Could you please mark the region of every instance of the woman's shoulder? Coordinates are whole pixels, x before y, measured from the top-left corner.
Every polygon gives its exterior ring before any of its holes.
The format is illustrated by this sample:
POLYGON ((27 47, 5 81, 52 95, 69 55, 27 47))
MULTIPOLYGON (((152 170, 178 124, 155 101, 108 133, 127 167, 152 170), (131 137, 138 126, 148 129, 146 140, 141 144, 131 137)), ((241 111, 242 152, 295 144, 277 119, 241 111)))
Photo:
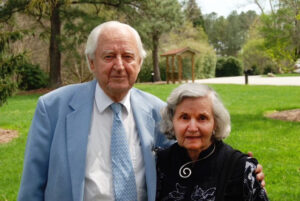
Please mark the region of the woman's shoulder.
MULTIPOLYGON (((264 190, 261 186, 259 182, 256 178, 256 174, 255 172, 258 162, 255 158, 250 157, 247 155, 239 151, 224 143, 224 147, 226 152, 230 153, 230 158, 229 163, 231 175, 227 181, 227 188, 226 190, 228 194, 234 194, 234 192, 239 191, 243 192, 244 200, 263 201, 267 201, 268 199, 264 190)), ((228 200, 234 200, 233 198, 228 200)))
POLYGON ((255 167, 256 169, 256 166, 258 163, 256 159, 254 158, 252 158, 238 150, 233 148, 229 145, 220 141, 222 142, 217 143, 217 147, 220 147, 219 150, 220 153, 223 153, 224 160, 225 164, 227 160, 228 166, 231 166, 232 172, 231 178, 233 178, 242 177, 244 173, 246 166, 249 167, 255 167))
POLYGON ((227 144, 222 141, 217 141, 216 144, 216 148, 219 156, 223 158, 223 160, 228 160, 233 161, 239 164, 243 163, 247 160, 248 156, 240 151, 231 147, 231 146, 227 144))

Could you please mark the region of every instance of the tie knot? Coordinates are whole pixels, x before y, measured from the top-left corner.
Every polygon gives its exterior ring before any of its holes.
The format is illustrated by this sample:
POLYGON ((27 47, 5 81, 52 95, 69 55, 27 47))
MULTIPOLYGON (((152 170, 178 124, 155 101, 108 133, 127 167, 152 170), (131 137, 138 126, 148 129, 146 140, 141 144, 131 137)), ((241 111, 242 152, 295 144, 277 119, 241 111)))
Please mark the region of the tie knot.
POLYGON ((119 103, 115 103, 111 104, 111 107, 114 113, 118 114, 121 110, 121 104, 119 103))

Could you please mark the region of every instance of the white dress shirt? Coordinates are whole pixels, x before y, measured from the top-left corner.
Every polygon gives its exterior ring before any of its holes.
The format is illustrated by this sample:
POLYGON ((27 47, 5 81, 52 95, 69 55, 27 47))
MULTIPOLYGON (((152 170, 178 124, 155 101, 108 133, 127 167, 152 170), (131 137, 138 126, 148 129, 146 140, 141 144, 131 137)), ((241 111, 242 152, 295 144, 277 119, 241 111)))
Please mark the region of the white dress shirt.
MULTIPOLYGON (((95 98, 92 117, 91 128, 88 140, 86 163, 84 197, 84 201, 114 201, 113 185, 112 181, 111 160, 110 146, 111 140, 111 133, 113 117, 113 113, 110 107, 109 107, 113 102, 103 91, 99 85, 100 84, 96 84, 95 98)), ((130 91, 125 98, 120 103, 123 105, 122 110, 122 117, 129 145, 130 155, 135 173, 136 184, 137 188, 138 201, 142 201, 147 200, 145 177, 145 170, 142 152, 140 142, 135 123, 130 101, 130 91)))

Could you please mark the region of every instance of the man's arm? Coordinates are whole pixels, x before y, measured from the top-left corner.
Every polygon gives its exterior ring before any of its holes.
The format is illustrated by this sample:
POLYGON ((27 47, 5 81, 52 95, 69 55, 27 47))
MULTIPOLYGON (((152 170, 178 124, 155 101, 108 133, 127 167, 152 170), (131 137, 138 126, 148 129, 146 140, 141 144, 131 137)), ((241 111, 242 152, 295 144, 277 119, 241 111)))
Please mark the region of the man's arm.
MULTIPOLYGON (((266 186, 264 178, 265 177, 263 172, 263 168, 261 164, 258 164, 256 169, 255 171, 257 180, 261 182, 262 187, 265 188, 265 184, 266 186)), ((253 157, 253 153, 252 152, 248 152, 248 155, 251 157, 253 157)))
POLYGON ((46 186, 48 173, 49 153, 51 139, 50 138, 50 131, 51 133, 50 122, 44 104, 43 99, 40 98, 38 102, 34 117, 32 123, 30 130, 28 134, 24 163, 22 179, 18 197, 18 201, 44 201, 44 191, 46 186))

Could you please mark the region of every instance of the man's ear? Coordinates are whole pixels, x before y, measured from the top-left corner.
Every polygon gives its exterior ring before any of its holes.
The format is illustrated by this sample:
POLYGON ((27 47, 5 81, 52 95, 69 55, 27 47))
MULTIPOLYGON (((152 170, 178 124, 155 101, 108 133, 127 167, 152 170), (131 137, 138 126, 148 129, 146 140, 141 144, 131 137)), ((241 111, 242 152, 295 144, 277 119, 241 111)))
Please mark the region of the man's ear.
POLYGON ((144 60, 141 58, 139 58, 139 72, 141 70, 143 63, 144 60))
POLYGON ((89 67, 90 65, 90 70, 93 72, 95 68, 94 64, 94 60, 93 60, 89 58, 88 57, 89 67))

